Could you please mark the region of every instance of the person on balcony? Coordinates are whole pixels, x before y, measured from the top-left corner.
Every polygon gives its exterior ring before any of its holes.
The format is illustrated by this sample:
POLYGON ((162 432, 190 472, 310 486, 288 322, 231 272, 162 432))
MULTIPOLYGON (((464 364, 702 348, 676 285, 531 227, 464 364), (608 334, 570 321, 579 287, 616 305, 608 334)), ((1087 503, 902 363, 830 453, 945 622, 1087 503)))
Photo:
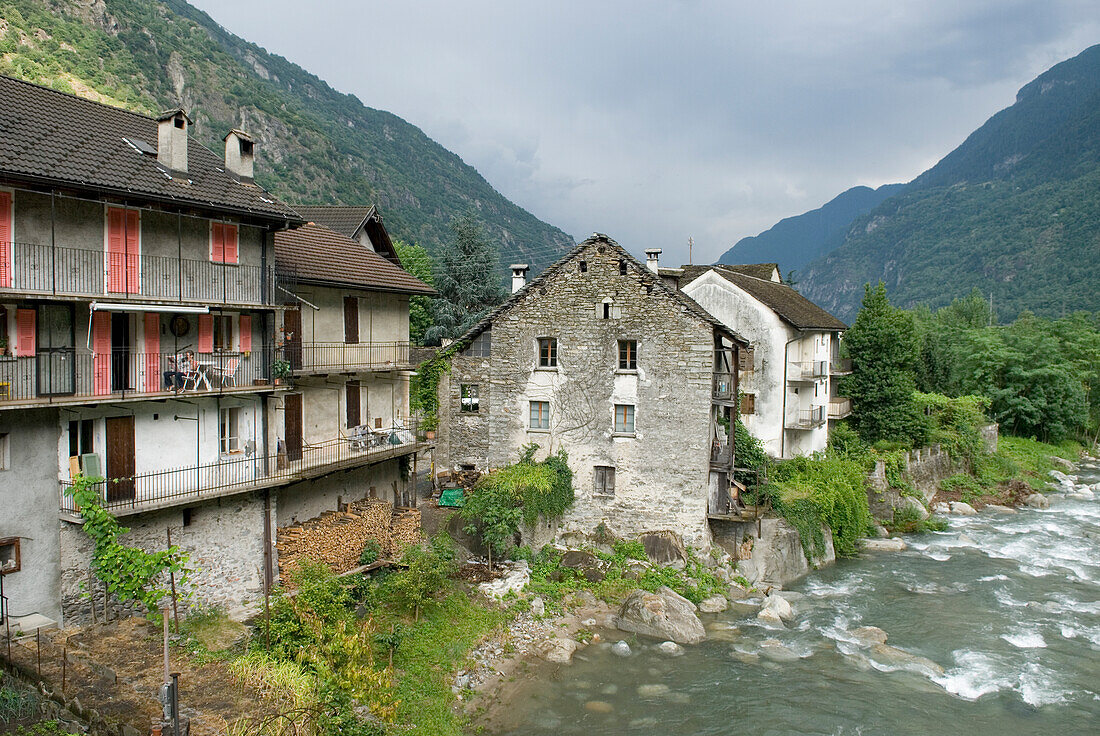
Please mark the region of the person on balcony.
POLYGON ((166 390, 172 390, 175 394, 183 390, 187 376, 197 368, 193 351, 187 349, 184 353, 167 358, 175 370, 164 371, 164 375, 166 390))

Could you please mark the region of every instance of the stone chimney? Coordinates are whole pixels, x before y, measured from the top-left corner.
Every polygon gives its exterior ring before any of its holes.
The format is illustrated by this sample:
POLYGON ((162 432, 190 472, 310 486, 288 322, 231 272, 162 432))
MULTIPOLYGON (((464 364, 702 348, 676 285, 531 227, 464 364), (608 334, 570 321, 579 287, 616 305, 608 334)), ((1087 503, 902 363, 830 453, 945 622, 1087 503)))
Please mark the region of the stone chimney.
POLYGON ((181 107, 160 113, 156 118, 158 125, 158 137, 157 158, 159 162, 173 173, 186 174, 188 165, 188 128, 192 121, 181 107))
POLYGON ((253 178, 254 164, 255 141, 249 134, 238 129, 233 129, 224 137, 225 147, 225 167, 227 172, 243 181, 251 182, 253 178))
POLYGON ((512 274, 512 293, 516 293, 526 285, 527 275, 529 268, 529 264, 511 264, 512 274))
POLYGON ((658 269, 659 257, 662 251, 663 250, 659 248, 645 250, 646 258, 646 265, 649 270, 654 273, 658 273, 658 269))

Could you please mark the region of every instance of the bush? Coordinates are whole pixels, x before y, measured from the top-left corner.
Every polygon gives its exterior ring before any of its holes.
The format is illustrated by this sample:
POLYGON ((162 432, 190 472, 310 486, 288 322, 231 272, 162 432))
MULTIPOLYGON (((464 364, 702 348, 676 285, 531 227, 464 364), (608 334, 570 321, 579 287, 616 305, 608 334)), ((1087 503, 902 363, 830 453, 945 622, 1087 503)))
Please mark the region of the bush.
POLYGON ((414 620, 419 621, 421 609, 434 602, 436 594, 444 589, 448 577, 454 568, 454 552, 449 538, 444 534, 434 538, 428 544, 410 547, 403 556, 402 563, 407 566, 405 570, 390 575, 383 584, 388 596, 402 609, 414 613, 414 620))
POLYGON ((362 550, 358 561, 360 565, 369 565, 378 560, 381 554, 381 546, 378 541, 372 539, 368 539, 362 550))
POLYGON ((926 519, 914 508, 908 507, 895 508, 892 520, 888 521, 884 526, 892 533, 923 533, 933 531, 945 531, 948 525, 946 520, 931 516, 926 519))
POLYGON ((777 463, 767 490, 777 511, 799 531, 807 559, 824 553, 824 536, 820 525, 827 524, 832 531, 835 551, 838 556, 852 556, 858 551, 858 540, 866 535, 872 524, 867 498, 865 466, 860 462, 835 458, 808 458, 802 457, 777 463))

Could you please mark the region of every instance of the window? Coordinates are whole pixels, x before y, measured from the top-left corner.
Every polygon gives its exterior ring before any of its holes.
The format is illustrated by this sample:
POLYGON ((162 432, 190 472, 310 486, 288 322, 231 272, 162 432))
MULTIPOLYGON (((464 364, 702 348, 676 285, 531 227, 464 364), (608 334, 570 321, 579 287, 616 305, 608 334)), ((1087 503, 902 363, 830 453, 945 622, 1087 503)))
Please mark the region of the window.
POLYGON ((743 393, 740 400, 740 414, 747 415, 755 413, 755 394, 743 393))
POLYGON ((223 408, 220 412, 220 427, 219 431, 220 441, 220 453, 225 454, 239 452, 240 448, 239 431, 239 420, 240 408, 223 408))
POLYGON ((634 434, 635 430, 635 405, 615 405, 614 433, 634 434))
POLYGON ((10 437, 9 433, 0 433, 0 470, 6 470, 10 469, 10 437))
POLYGON ((0 574, 7 574, 19 571, 21 567, 20 550, 20 541, 18 537, 10 537, 8 538, 0 539, 0 574))
POLYGON ((611 315, 611 304, 608 302, 604 302, 602 305, 602 319, 609 319, 611 315))
POLYGON ((537 430, 549 430, 549 415, 550 407, 549 402, 541 401, 530 401, 530 429, 537 430))
POLYGON ((479 412, 479 385, 475 384, 461 384, 460 389, 460 412, 475 413, 479 412))
POLYGON ((539 360, 538 364, 540 368, 544 368, 557 367, 557 343, 556 338, 538 338, 539 352, 539 360))
POLYGON ((619 351, 618 366, 620 370, 637 370, 637 341, 633 340, 620 340, 618 343, 619 351))
POLYGON ((477 336, 466 350, 465 354, 471 357, 490 357, 491 353, 491 330, 486 330, 477 336))
POLYGON ((360 382, 357 380, 349 380, 345 385, 346 424, 349 429, 360 426, 361 422, 361 393, 360 382))
POLYGON ((619 263, 619 275, 627 275, 627 261, 620 259, 618 263, 619 263))
POLYGON ((218 222, 211 222, 211 262, 233 264, 238 263, 238 229, 236 225, 218 222))
POLYGON ((234 350, 233 329, 234 318, 230 315, 218 314, 213 316, 213 351, 230 351, 234 350))
POLYGON ((78 457, 95 451, 93 442, 94 420, 90 419, 74 420, 68 422, 69 448, 69 457, 78 457))
POLYGON ((594 492, 598 495, 614 495, 615 483, 615 468, 610 466, 595 466, 594 471, 594 492))
POLYGON ((586 273, 588 269, 587 262, 586 260, 581 260, 579 263, 579 273, 586 273))

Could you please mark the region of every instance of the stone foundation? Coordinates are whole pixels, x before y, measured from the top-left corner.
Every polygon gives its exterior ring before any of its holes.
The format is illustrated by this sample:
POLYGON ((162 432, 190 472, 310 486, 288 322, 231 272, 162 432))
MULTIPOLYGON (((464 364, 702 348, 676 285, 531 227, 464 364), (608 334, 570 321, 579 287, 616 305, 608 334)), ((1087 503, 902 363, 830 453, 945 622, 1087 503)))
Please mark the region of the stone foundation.
POLYGON ((836 562, 831 531, 827 526, 822 526, 826 552, 810 561, 806 559, 799 532, 784 519, 779 517, 768 517, 756 522, 712 521, 714 541, 737 561, 736 571, 756 587, 785 586, 803 577, 811 571, 836 562))

